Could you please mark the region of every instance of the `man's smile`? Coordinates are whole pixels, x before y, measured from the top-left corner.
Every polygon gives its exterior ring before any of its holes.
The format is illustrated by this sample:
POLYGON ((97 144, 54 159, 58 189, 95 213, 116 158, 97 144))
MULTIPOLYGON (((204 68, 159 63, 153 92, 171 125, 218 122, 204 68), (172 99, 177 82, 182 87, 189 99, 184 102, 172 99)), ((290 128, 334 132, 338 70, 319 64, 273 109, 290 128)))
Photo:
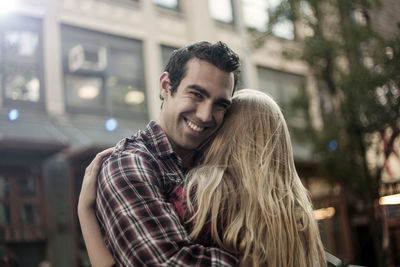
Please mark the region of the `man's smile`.
POLYGON ((202 127, 196 124, 192 121, 185 118, 184 121, 185 121, 187 126, 194 131, 199 133, 204 131, 206 128, 207 127, 202 127))

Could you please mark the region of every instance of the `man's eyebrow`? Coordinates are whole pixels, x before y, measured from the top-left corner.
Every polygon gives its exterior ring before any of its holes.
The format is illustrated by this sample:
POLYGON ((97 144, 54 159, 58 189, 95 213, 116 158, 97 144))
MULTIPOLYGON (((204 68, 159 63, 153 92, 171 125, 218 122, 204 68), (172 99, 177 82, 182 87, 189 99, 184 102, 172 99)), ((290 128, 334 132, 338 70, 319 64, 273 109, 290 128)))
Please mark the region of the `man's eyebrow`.
POLYGON ((210 97, 210 95, 208 91, 202 87, 198 85, 194 84, 190 85, 189 84, 188 88, 193 89, 197 91, 207 97, 210 97))
MULTIPOLYGON (((210 96, 209 92, 207 90, 200 86, 195 84, 191 84, 193 85, 189 85, 188 88, 195 90, 202 94, 206 97, 209 98, 210 96)), ((233 103, 232 102, 230 99, 224 98, 220 98, 216 100, 215 103, 220 104, 227 106, 229 106, 233 103)))

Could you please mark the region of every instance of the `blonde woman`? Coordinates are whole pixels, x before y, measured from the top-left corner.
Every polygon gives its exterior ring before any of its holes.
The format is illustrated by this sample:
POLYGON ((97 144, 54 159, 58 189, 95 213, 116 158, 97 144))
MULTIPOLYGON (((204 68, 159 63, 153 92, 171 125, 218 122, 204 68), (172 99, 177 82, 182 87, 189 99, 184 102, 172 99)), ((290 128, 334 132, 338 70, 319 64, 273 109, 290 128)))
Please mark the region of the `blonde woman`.
MULTIPOLYGON (((236 93, 232 100, 232 105, 225 117, 223 124, 206 148, 200 165, 189 172, 184 186, 176 188, 170 199, 182 221, 186 223, 190 238, 205 245, 215 245, 237 256, 243 266, 291 266, 296 267, 327 266, 317 224, 313 217, 312 208, 308 194, 301 182, 295 168, 289 133, 283 116, 277 104, 267 95, 256 90, 244 89, 236 93)), ((95 182, 101 157, 89 166, 85 177, 78 207, 79 215, 84 237, 93 266, 110 266, 113 261, 102 240, 92 207, 94 202, 95 182)))

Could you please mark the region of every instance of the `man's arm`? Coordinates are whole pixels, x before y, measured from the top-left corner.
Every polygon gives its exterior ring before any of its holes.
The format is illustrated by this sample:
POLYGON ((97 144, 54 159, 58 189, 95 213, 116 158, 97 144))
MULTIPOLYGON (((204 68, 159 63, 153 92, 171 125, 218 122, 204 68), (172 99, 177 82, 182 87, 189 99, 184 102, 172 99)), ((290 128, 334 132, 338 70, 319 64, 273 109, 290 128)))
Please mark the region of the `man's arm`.
POLYGON ((237 266, 238 262, 236 258, 228 253, 216 248, 208 248, 191 242, 172 205, 163 194, 152 167, 144 157, 138 155, 125 153, 118 155, 113 155, 105 164, 100 175, 97 198, 98 218, 104 229, 109 246, 118 266, 237 266))

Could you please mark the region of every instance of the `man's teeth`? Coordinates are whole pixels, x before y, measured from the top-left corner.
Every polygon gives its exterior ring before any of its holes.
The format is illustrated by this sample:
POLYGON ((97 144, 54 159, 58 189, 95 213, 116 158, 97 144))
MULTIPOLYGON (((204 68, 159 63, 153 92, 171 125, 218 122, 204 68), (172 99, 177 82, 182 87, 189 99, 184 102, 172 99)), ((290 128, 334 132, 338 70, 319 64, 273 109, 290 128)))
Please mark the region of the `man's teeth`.
POLYGON ((200 132, 204 130, 204 127, 202 127, 198 126, 191 122, 192 121, 187 120, 187 123, 190 128, 197 132, 200 132))

